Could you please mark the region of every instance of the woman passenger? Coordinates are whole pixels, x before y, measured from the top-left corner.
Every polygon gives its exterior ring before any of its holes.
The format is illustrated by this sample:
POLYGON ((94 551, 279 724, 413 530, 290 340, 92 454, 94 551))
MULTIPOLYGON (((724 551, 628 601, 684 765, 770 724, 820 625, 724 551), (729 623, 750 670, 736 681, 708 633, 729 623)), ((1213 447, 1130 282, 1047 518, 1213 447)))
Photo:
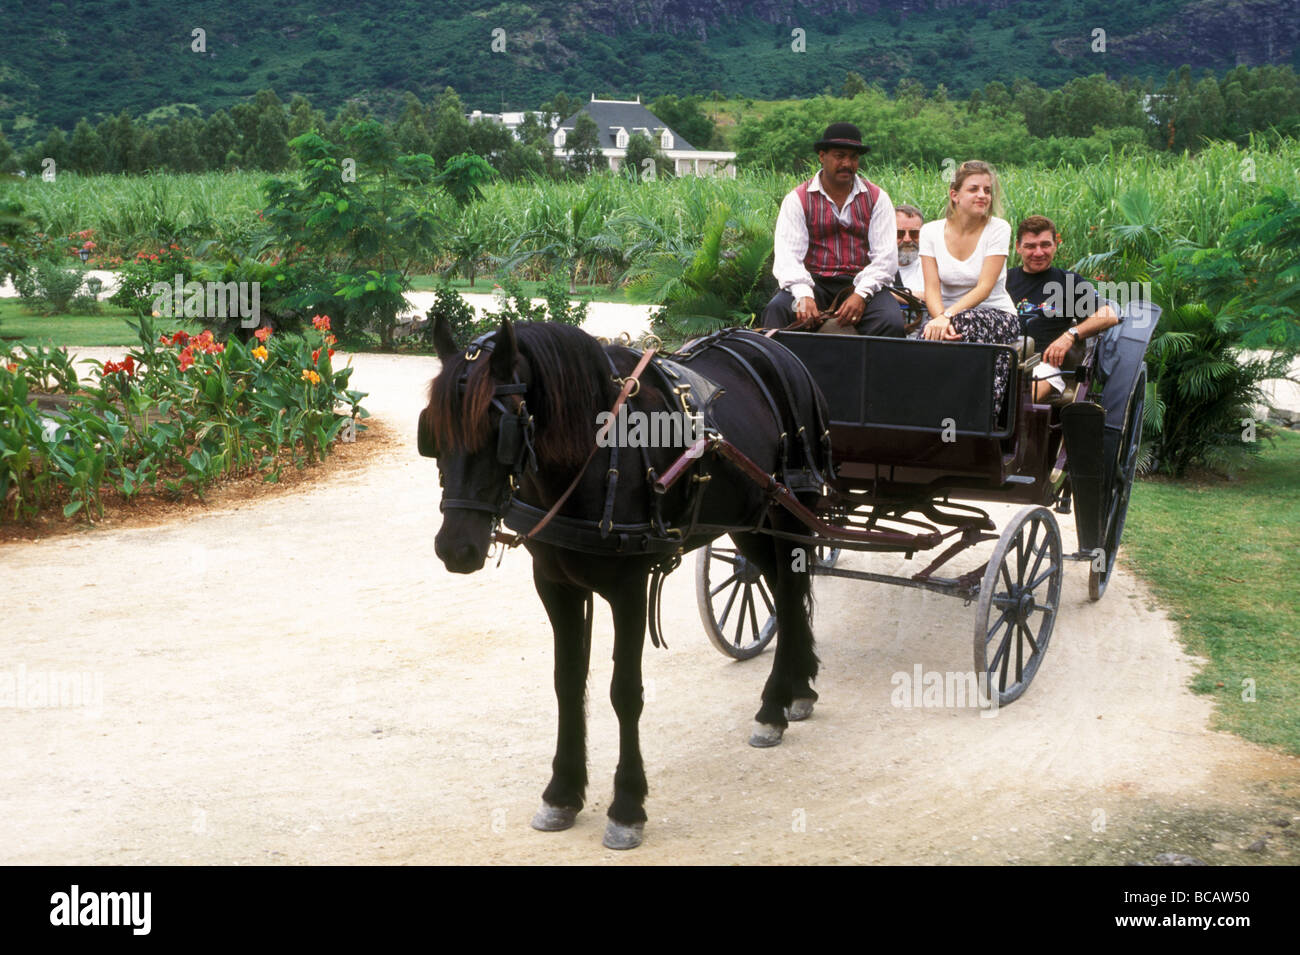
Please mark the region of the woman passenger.
MULTIPOLYGON (((922 329, 922 337, 928 340, 1015 344, 1022 335, 1015 305, 1005 288, 1006 262, 1011 242, 1011 225, 1002 217, 1000 187, 993 169, 982 161, 970 160, 958 167, 950 187, 946 217, 925 224, 920 231, 920 253, 925 286, 924 300, 931 317, 922 329)), ((1010 357, 1000 354, 996 364, 995 404, 1001 410, 1010 370, 1010 357)))

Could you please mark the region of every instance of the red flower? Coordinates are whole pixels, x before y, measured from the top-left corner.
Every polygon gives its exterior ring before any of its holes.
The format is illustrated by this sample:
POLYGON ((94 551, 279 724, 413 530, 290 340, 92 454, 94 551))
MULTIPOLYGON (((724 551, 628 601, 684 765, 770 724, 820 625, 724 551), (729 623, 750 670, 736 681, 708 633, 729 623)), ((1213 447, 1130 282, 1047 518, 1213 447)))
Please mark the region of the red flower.
POLYGON ((105 362, 101 374, 104 376, 121 372, 125 372, 128 377, 133 376, 135 371, 135 362, 133 356, 127 355, 122 362, 105 362))
POLYGON ((312 323, 314 328, 319 331, 330 331, 330 317, 326 315, 317 315, 312 317, 312 323))
POLYGON ((271 335, 273 330, 268 326, 259 327, 254 334, 258 341, 264 344, 271 335))
POLYGON ((186 346, 180 354, 180 371, 184 372, 193 365, 194 361, 193 351, 192 347, 186 346))

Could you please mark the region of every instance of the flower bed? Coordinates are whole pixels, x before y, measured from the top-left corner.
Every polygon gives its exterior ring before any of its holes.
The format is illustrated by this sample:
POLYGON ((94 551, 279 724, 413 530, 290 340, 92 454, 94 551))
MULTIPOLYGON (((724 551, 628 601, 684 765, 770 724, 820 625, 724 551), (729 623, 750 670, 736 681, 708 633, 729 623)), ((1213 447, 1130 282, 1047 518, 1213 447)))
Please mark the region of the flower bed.
POLYGON ((160 491, 176 498, 198 494, 219 478, 257 473, 274 482, 288 463, 300 469, 324 457, 344 429, 365 429, 355 420, 369 415, 359 403, 365 394, 346 388, 352 368, 333 369, 329 317, 318 316, 303 337, 259 329, 255 343, 217 342, 211 332, 159 334, 148 316, 139 325, 141 345, 118 361, 97 363, 93 382, 79 382, 67 353, 59 349, 32 349, 0 358, 0 521, 31 518, 46 508, 61 505, 64 515, 102 515, 106 493, 131 501, 144 492, 160 491))

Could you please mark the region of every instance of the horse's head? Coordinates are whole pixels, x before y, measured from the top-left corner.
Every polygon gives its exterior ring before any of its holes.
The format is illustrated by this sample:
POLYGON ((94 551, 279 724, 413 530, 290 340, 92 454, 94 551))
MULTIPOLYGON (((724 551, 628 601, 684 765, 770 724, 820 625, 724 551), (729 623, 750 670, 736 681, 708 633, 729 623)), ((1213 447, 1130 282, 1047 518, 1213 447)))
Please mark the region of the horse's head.
POLYGON ((536 468, 533 445, 534 425, 525 397, 528 387, 528 361, 520 354, 514 328, 506 319, 495 333, 477 340, 463 351, 457 348, 441 317, 435 327, 434 342, 443 368, 430 387, 430 400, 419 419, 420 454, 437 458, 443 491, 443 524, 435 539, 435 552, 450 572, 471 573, 483 567, 495 526, 504 513, 517 479, 527 467, 536 468))

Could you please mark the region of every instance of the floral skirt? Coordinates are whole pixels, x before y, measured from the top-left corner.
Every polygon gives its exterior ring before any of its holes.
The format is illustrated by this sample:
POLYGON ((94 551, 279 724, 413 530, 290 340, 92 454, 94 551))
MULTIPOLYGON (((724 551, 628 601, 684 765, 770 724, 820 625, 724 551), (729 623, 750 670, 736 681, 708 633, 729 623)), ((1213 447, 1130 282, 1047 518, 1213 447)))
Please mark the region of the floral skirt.
MULTIPOLYGON (((973 308, 958 313, 952 317, 952 329, 962 335, 963 342, 1015 345, 1021 337, 1021 325, 1018 316, 994 308, 973 308)), ((996 361, 995 382, 995 414, 1000 414, 1003 404, 1010 373, 1010 356, 999 355, 996 361)))

